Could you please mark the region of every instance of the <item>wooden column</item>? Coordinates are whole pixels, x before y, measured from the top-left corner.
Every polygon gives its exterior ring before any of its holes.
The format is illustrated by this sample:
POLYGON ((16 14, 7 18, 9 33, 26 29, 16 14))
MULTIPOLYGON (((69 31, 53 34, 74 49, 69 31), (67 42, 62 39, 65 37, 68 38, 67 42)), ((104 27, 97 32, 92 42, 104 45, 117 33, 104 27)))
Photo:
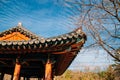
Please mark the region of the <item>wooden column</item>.
POLYGON ((20 73, 21 65, 18 59, 16 59, 16 62, 14 71, 13 80, 19 80, 20 73))
POLYGON ((45 66, 45 80, 52 80, 52 63, 48 58, 48 60, 45 66))

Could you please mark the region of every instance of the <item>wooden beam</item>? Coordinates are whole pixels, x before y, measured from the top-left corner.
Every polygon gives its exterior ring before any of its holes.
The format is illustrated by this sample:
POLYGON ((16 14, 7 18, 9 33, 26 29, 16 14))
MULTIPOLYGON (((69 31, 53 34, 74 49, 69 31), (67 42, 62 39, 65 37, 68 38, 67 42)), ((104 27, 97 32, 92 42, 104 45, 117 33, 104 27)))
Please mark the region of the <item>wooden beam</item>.
POLYGON ((18 61, 18 59, 16 62, 14 71, 13 80, 19 80, 20 73, 21 65, 18 61))
POLYGON ((45 66, 45 80, 53 80, 52 77, 52 63, 48 58, 48 60, 45 66))

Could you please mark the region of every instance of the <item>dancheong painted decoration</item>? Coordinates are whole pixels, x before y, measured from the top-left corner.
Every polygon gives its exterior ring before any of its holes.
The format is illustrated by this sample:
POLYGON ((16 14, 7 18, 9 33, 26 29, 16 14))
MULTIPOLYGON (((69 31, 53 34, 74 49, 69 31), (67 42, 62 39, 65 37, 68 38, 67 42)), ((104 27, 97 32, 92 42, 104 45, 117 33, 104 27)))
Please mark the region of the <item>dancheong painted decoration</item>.
POLYGON ((5 31, 0 33, 0 64, 1 80, 2 80, 5 73, 8 74, 12 75, 11 80, 19 80, 20 77, 25 77, 29 78, 32 77, 36 77, 40 79, 41 80, 53 80, 54 76, 62 75, 69 66, 74 59, 85 42, 86 38, 86 35, 82 31, 81 29, 77 29, 69 33, 64 34, 59 36, 47 38, 44 38, 36 35, 24 28, 20 22, 17 26, 5 31))

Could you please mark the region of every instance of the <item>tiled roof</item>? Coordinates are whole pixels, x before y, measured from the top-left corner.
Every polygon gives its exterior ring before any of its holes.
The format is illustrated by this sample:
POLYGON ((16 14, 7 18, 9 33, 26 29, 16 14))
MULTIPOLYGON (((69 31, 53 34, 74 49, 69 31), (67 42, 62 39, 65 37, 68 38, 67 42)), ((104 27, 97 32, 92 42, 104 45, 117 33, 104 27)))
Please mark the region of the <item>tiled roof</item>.
POLYGON ((54 46, 65 45, 69 44, 69 43, 73 44, 71 43, 76 43, 82 40, 85 41, 86 39, 86 37, 84 33, 79 29, 69 33, 54 37, 43 39, 45 38, 37 39, 35 38, 39 38, 38 37, 32 34, 21 27, 18 26, 18 27, 13 28, 7 31, 7 33, 3 32, 2 34, 1 32, 1 36, 8 34, 12 31, 18 30, 19 31, 22 33, 22 31, 24 35, 28 35, 29 37, 33 38, 33 39, 26 41, 0 41, 0 49, 4 48, 8 47, 6 48, 12 49, 14 46, 14 49, 19 49, 19 47, 22 49, 27 49, 28 47, 31 48, 35 49, 42 48, 46 48, 54 46))

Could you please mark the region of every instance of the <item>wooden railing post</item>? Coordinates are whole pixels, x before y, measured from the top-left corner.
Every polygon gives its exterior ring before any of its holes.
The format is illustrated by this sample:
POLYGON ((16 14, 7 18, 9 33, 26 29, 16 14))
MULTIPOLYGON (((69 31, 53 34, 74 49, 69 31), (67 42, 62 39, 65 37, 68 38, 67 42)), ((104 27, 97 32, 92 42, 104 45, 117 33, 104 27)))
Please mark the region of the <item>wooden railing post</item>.
POLYGON ((16 62, 14 71, 13 80, 19 80, 20 73, 21 65, 18 59, 16 59, 16 62))

